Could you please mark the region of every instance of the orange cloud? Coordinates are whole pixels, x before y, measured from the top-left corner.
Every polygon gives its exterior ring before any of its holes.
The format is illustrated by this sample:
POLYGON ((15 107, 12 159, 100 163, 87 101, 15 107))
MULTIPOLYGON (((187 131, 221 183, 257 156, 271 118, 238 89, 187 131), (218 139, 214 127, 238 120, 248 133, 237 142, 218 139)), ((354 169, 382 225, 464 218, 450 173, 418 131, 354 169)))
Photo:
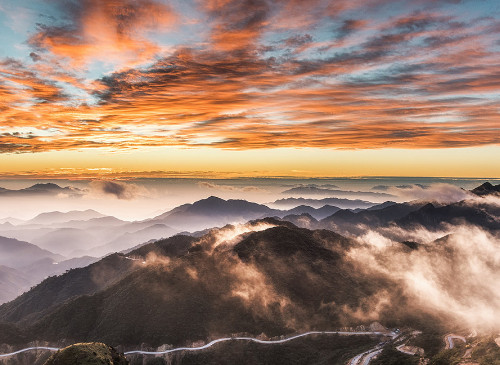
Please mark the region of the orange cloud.
POLYGON ((500 143, 498 97, 500 74, 495 34, 500 31, 492 18, 464 19, 433 7, 433 2, 421 0, 426 10, 410 10, 378 19, 370 13, 391 4, 390 0, 379 0, 368 5, 363 1, 246 1, 224 0, 199 1, 196 8, 204 22, 204 32, 188 44, 172 46, 173 53, 159 55, 164 48, 147 35, 149 31, 183 26, 178 10, 152 0, 118 2, 86 0, 71 8, 59 3, 70 21, 64 25, 41 25, 29 41, 34 48, 30 64, 11 59, 0 62, 0 151, 13 152, 81 149, 103 147, 113 150, 133 149, 154 146, 211 147, 242 150, 275 147, 311 147, 345 149, 466 147, 500 143), (117 62, 116 70, 97 79, 87 79, 76 67, 96 60, 117 62))
POLYGON ((40 25, 38 31, 28 40, 31 45, 42 51, 47 51, 57 56, 68 60, 72 66, 79 67, 92 61, 100 61, 117 63, 121 66, 131 66, 150 60, 160 49, 155 43, 148 40, 145 33, 151 30, 170 28, 176 20, 176 15, 168 5, 152 0, 132 1, 134 0, 118 1, 83 0, 77 5, 62 5, 63 9, 71 20, 69 24, 61 26, 48 26, 40 25))

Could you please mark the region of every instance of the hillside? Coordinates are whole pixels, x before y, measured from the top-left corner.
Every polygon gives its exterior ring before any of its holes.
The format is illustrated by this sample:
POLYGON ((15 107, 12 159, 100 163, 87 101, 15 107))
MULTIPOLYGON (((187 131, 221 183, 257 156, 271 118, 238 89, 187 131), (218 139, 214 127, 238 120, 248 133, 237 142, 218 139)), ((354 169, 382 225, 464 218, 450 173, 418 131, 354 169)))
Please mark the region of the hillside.
POLYGON ((0 237, 0 265, 7 266, 13 268, 22 268, 32 264, 40 259, 47 258, 58 261, 64 258, 61 256, 30 243, 6 237, 0 237))
POLYGON ((244 332, 257 335, 263 332, 272 336, 313 328, 327 329, 357 320, 341 308, 355 308, 363 306, 364 299, 373 295, 381 288, 389 286, 387 280, 379 276, 362 276, 343 256, 344 252, 355 243, 330 231, 312 231, 274 220, 252 222, 253 228, 263 224, 277 224, 274 228, 243 234, 235 243, 231 240, 223 245, 220 240, 232 231, 230 226, 214 231, 195 241, 193 237, 179 236, 146 245, 128 254, 135 262, 115 254, 84 269, 73 270, 59 277, 49 279, 24 295, 0 308, 0 320, 16 322, 36 338, 55 341, 61 337, 77 341, 102 341, 113 345, 147 343, 157 346, 164 343, 177 344, 228 334, 244 332), (102 285, 96 285, 88 276, 93 272, 128 263, 138 263, 119 270, 109 271, 102 285), (31 298, 37 298, 35 307, 31 298))
POLYGON ((24 290, 29 289, 31 282, 30 278, 28 277, 20 271, 4 266, 0 266, 0 303, 4 303, 13 299, 20 295, 24 290))
POLYGON ((102 343, 79 343, 67 347, 58 351, 47 360, 44 365, 73 365, 77 364, 82 365, 100 365, 104 364, 111 365, 128 365, 129 363, 122 354, 120 354, 113 348, 102 343))
POLYGON ((38 285, 9 303, 3 304, 0 308, 0 321, 8 322, 29 321, 38 318, 51 309, 59 305, 69 299, 76 296, 92 294, 110 285, 121 278, 134 267, 134 262, 116 254, 107 257, 95 263, 83 268, 73 269, 60 276, 53 276, 48 278, 38 285))

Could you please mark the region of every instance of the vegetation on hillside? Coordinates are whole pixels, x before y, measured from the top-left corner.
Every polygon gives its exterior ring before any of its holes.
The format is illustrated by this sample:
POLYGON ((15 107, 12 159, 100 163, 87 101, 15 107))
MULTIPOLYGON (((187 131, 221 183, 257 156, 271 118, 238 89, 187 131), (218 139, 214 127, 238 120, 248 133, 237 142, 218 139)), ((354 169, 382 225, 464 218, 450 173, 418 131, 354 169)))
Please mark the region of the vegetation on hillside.
POLYGON ((128 365, 129 363, 123 355, 118 353, 115 349, 102 343, 79 343, 67 347, 56 352, 46 361, 44 365, 128 365))

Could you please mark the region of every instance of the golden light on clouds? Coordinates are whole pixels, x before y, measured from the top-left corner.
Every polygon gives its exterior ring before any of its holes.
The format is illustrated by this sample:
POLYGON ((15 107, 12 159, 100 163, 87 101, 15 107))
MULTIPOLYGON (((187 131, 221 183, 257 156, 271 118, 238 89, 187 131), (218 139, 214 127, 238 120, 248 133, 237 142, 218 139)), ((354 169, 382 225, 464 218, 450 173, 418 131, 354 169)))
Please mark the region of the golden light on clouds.
POLYGON ((498 35, 500 31, 498 19, 490 15, 492 2, 486 1, 472 9, 468 3, 423 0, 417 3, 410 1, 275 1, 173 1, 145 0, 109 1, 85 0, 69 2, 58 1, 33 6, 32 10, 8 1, 0 9, 7 20, 0 64, 0 150, 4 174, 74 168, 75 173, 102 166, 116 171, 163 171, 233 173, 241 175, 293 175, 302 170, 306 176, 387 175, 500 176, 489 155, 499 153, 500 76, 498 35), (20 35, 18 13, 32 14, 24 25, 26 32, 20 35))

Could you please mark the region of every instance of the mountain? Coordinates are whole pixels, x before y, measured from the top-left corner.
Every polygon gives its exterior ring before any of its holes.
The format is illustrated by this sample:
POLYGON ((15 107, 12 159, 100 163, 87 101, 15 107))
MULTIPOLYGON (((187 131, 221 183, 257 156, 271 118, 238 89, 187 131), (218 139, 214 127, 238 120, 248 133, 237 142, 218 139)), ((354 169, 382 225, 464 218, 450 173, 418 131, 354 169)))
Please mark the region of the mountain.
POLYGON ((298 215, 307 214, 317 219, 322 219, 329 216, 342 209, 335 206, 328 205, 318 208, 314 208, 310 206, 305 205, 301 205, 294 208, 284 211, 276 216, 282 217, 286 215, 298 215))
POLYGON ((479 196, 494 195, 500 195, 500 184, 495 186, 488 182, 485 182, 485 183, 471 190, 472 193, 479 196))
POLYGON ((460 202, 451 204, 444 206, 436 206, 431 203, 426 204, 419 209, 395 221, 398 226, 409 229, 413 228, 424 227, 429 230, 438 230, 443 229, 447 225, 465 225, 463 224, 474 225, 492 231, 500 231, 500 223, 498 220, 498 214, 492 214, 484 208, 482 209, 474 205, 470 205, 466 200, 460 202))
POLYGON ((303 186, 289 189, 282 192, 282 194, 291 195, 315 195, 337 197, 348 197, 358 199, 391 199, 396 197, 391 194, 377 192, 367 191, 353 191, 334 189, 329 189, 321 188, 314 186, 303 186))
POLYGON ((416 201, 405 203, 385 203, 375 208, 358 211, 346 210, 341 210, 308 227, 330 229, 349 236, 362 234, 368 229, 376 229, 393 226, 411 230, 422 228, 432 231, 446 230, 448 225, 458 226, 465 224, 474 225, 490 231, 500 231, 500 224, 497 218, 500 214, 500 207, 490 204, 466 200, 445 205, 438 205, 423 201, 416 201))
POLYGON ((267 206, 242 200, 225 200, 212 196, 198 201, 192 204, 185 204, 150 220, 147 220, 157 223, 162 223, 179 230, 189 230, 187 231, 200 230, 216 226, 221 226, 235 222, 243 222, 269 215, 273 215, 274 211, 267 206))
POLYGON ((0 224, 10 223, 11 225, 15 225, 24 224, 25 222, 25 221, 20 219, 9 217, 5 218, 0 219, 0 224))
POLYGON ((69 299, 78 296, 92 294, 109 286, 122 278, 135 266, 135 262, 126 258, 122 255, 113 254, 99 261, 83 268, 72 269, 60 276, 51 276, 27 292, 18 297, 14 300, 0 306, 0 322, 6 322, 29 321, 38 318, 69 299))
POLYGON ((31 241, 35 244, 45 249, 53 251, 57 253, 68 257, 73 256, 75 251, 87 251, 99 244, 98 237, 89 232, 88 230, 72 228, 62 228, 60 229, 54 230, 33 239, 31 241))
MULTIPOLYGON (((468 326, 466 316, 486 307, 485 313, 495 313, 497 273, 492 253, 497 249, 500 208, 489 200, 477 198, 447 205, 427 202, 385 203, 360 211, 326 207, 335 212, 318 221, 310 212, 317 214, 322 209, 304 205, 288 211, 277 211, 261 205, 240 200, 224 200, 212 197, 192 204, 184 205, 151 220, 122 224, 111 219, 112 229, 122 237, 114 242, 119 245, 138 232, 162 232, 167 220, 194 219, 219 221, 258 215, 255 221, 197 232, 192 236, 178 235, 144 244, 125 254, 112 254, 87 266, 50 277, 10 302, 0 306, 0 338, 6 343, 38 341, 99 341, 130 349, 189 345, 223 337, 238 335, 263 338, 294 334, 310 330, 327 330, 364 325, 376 320, 391 328, 432 328, 444 326, 450 331, 468 326), (383 229, 398 231, 404 239, 389 240, 383 229), (410 232, 422 232, 429 241, 414 239, 410 232), (376 234, 356 239, 357 233, 371 230, 376 234), (483 235, 471 225, 495 233, 483 235), (283 220, 261 216, 283 216, 283 220), (428 293, 435 293, 432 301, 428 293)), ((315 363, 346 363, 350 357, 375 346, 375 339, 322 339, 318 336, 283 346, 270 347, 240 343, 218 344, 206 352, 177 354, 168 360, 174 363, 280 363, 308 361, 315 363), (327 357, 326 348, 335 349, 335 357, 327 357)), ((46 264, 35 260, 29 267, 33 270, 46 264)), ((139 357, 133 363, 148 363, 151 358, 139 357)), ((440 334, 437 339, 439 349, 443 342, 440 334)), ((494 316, 486 317, 497 326, 494 316)), ((17 273, 7 268, 7 275, 17 273)))
POLYGON ((19 241, 18 240, 4 237, 0 237, 0 265, 2 265, 18 269, 28 266, 43 258, 47 258, 57 261, 63 260, 63 257, 47 250, 42 249, 35 245, 27 242, 19 241))
POLYGON ((164 224, 155 224, 134 232, 129 232, 125 233, 106 244, 89 250, 94 256, 101 256, 113 252, 120 252, 128 249, 136 245, 152 239, 159 239, 166 238, 178 233, 178 231, 164 224))
POLYGON ((25 290, 29 288, 31 284, 31 280, 24 274, 20 271, 4 266, 0 266, 0 304, 11 300, 15 298, 19 295, 25 290))
POLYGON ((31 278, 33 284, 37 284, 49 276, 62 274, 68 270, 87 266, 99 260, 97 259, 99 258, 88 256, 79 257, 57 262, 53 261, 52 259, 46 258, 38 260, 32 264, 23 268, 22 271, 31 278))
MULTIPOLYGON (((201 238, 178 236, 149 244, 129 253, 128 258, 118 254, 112 255, 86 268, 73 270, 59 277, 50 278, 15 300, 0 307, 0 321, 16 323, 32 337, 52 341, 63 338, 79 341, 102 341, 115 345, 135 345, 145 342, 155 346, 166 343, 177 345, 210 337, 242 332, 257 335, 263 332, 270 336, 280 335, 310 328, 331 328, 354 320, 343 308, 356 308, 382 288, 391 288, 386 279, 375 275, 365 276, 344 258, 345 251, 356 243, 332 232, 323 230, 312 231, 272 219, 251 222, 248 228, 259 229, 263 224, 276 226, 262 231, 244 233, 234 240, 232 234, 235 227, 229 226, 215 230, 201 238), (99 272, 102 278, 97 285, 92 278, 99 272)), ((402 300, 394 298, 396 304, 402 300)))
POLYGON ((349 197, 361 199, 388 199, 396 197, 390 194, 378 192, 349 191, 342 190, 336 189, 320 188, 315 186, 306 186, 304 187, 297 187, 286 190, 282 192, 282 194, 291 195, 313 195, 341 197, 349 197))
POLYGON ((60 194, 63 194, 71 196, 78 196, 83 194, 83 191, 77 188, 69 186, 65 187, 60 187, 59 185, 52 183, 39 183, 29 187, 17 190, 6 189, 4 188, 0 188, 0 196, 13 196, 17 197, 24 196, 52 196, 60 194))
MULTIPOLYGON (((141 247, 127 256, 120 254, 112 254, 85 267, 73 268, 59 276, 52 276, 46 279, 38 285, 9 303, 0 306, 0 321, 15 322, 26 319, 37 319, 71 298, 95 293, 108 287, 119 281, 131 272, 140 267, 142 260, 134 259, 134 256, 146 258, 149 254, 165 257, 175 257, 184 255, 195 240, 195 238, 187 236, 175 236, 165 240, 161 240, 141 247)), ((64 268, 69 265, 83 264, 85 257, 61 262, 64 268)), ((91 261, 96 261, 93 257, 87 259, 91 261)))
POLYGON ((357 199, 356 200, 339 198, 308 199, 304 198, 285 198, 283 199, 279 199, 270 204, 273 206, 282 207, 288 209, 302 205, 310 206, 316 208, 320 208, 326 205, 330 205, 344 209, 368 208, 377 204, 374 203, 357 199))
POLYGON ((126 225, 131 222, 121 220, 112 216, 104 216, 95 218, 80 220, 73 220, 57 223, 51 224, 52 227, 65 228, 93 229, 100 227, 104 228, 111 227, 117 227, 126 225))
POLYGON ((397 204, 396 202, 392 201, 386 201, 386 202, 376 205, 373 206, 365 209, 369 210, 378 210, 389 207, 390 206, 397 204))
POLYGON ((404 217, 410 213, 419 209, 426 203, 420 202, 409 202, 411 203, 389 204, 384 203, 376 207, 379 209, 368 209, 356 212, 349 210, 341 210, 326 218, 320 221, 317 226, 322 228, 331 229, 346 234, 358 234, 367 228, 376 228, 387 225, 393 221, 404 217))
POLYGON ((88 265, 96 260, 95 258, 87 257, 63 261, 64 257, 43 249, 30 243, 4 237, 0 237, 0 304, 12 300, 34 285, 38 284, 48 276, 52 275, 61 274, 72 268, 88 265))
POLYGON ((290 222, 299 227, 304 228, 312 228, 317 227, 319 222, 314 217, 307 213, 306 213, 298 215, 296 214, 287 215, 282 218, 285 222, 286 221, 290 222))
POLYGON ((189 250, 197 240, 195 237, 183 235, 176 235, 167 239, 159 240, 143 245, 128 253, 129 257, 134 257, 147 258, 150 254, 159 257, 167 257, 171 258, 176 257, 181 257, 187 254, 189 250))
POLYGON ((80 211, 76 210, 67 212, 60 212, 58 211, 42 213, 27 222, 29 224, 52 224, 72 221, 76 220, 81 221, 85 221, 93 219, 106 217, 106 216, 92 209, 89 209, 84 211, 80 211))

